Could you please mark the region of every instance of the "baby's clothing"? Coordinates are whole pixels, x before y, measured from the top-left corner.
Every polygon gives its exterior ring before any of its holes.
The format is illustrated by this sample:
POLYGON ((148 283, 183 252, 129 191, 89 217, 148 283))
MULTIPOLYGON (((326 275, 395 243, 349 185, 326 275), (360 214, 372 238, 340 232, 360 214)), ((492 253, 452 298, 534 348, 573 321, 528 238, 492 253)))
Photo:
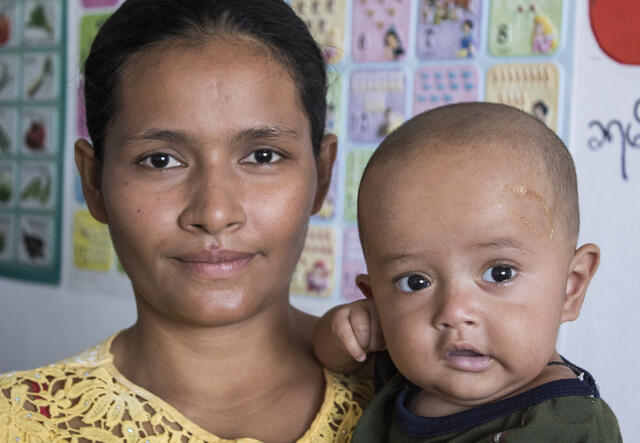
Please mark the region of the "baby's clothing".
MULTIPOLYGON (((72 358, 34 370, 0 374, 0 442, 23 442, 76 441, 81 438, 103 442, 217 442, 258 443, 256 439, 246 438, 224 440, 208 432, 189 420, 169 404, 127 379, 115 368, 110 350, 115 334, 103 343, 72 358)), ((354 377, 348 377, 325 370, 326 389, 324 401, 310 427, 297 443, 348 442, 357 421, 372 396, 371 382, 354 377)))
POLYGON ((600 396, 594 380, 590 373, 565 361, 579 378, 553 381, 506 399, 448 416, 433 418, 417 416, 410 411, 408 406, 419 389, 397 373, 383 386, 363 415, 356 428, 352 441, 356 443, 396 442, 408 443, 465 442, 549 442, 553 441, 595 443, 622 442, 617 420, 611 409, 600 396))

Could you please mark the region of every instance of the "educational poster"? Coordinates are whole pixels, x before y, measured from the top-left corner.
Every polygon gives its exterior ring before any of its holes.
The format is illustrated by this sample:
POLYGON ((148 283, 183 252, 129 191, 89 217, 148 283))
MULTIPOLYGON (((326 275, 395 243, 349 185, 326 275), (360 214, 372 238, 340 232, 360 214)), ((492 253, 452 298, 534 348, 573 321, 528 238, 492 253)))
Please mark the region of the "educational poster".
MULTIPOLYGON (((573 3, 568 1, 532 0, 514 2, 499 0, 289 0, 290 4, 308 26, 320 45, 327 63, 328 82, 326 132, 338 135, 338 154, 326 200, 318 213, 311 218, 306 245, 291 285, 292 301, 322 311, 332 305, 362 297, 354 282, 355 276, 366 271, 357 231, 357 192, 362 173, 372 153, 381 140, 411 116, 438 106, 465 101, 486 100, 511 104, 535 115, 568 139, 568 106, 571 91, 566 80, 572 76, 572 21, 573 3), (548 22, 553 26, 553 39, 546 50, 533 51, 534 24, 548 22), (496 47, 498 40, 505 28, 508 39, 496 47)), ((75 166, 71 160, 68 164, 67 227, 68 254, 65 261, 69 286, 79 290, 90 289, 129 294, 131 289, 110 242, 107 228, 93 219, 86 208, 75 166)), ((82 77, 79 69, 99 28, 121 1, 115 0, 75 0, 69 18, 68 70, 74 73, 68 87, 67 146, 71 147, 75 137, 87 137, 82 99, 82 77)), ((4 181, 25 186, 16 167, 0 161, 0 200, 4 181)), ((1 121, 9 125, 22 125, 22 115, 0 108, 1 121)), ((0 217, 0 232, 16 230, 22 221, 0 217)), ((25 94, 24 86, 10 84, 1 94, 25 94)), ((28 62, 34 66, 43 65, 45 59, 33 58, 28 62)), ((33 195, 28 206, 40 206, 38 199, 33 195)), ((42 169, 38 164, 29 174, 42 169)), ((0 201, 0 209, 9 204, 0 201)), ((14 194, 6 200, 13 202, 14 194)))
POLYGON ((556 0, 495 0, 491 1, 490 16, 491 27, 489 37, 489 51, 496 56, 509 56, 548 55, 553 53, 557 50, 562 38, 562 10, 564 2, 556 0))
POLYGON ((345 35, 345 18, 346 9, 344 0, 316 0, 312 1, 304 0, 292 0, 290 3, 292 7, 303 20, 306 24, 314 38, 319 44, 323 50, 323 54, 327 63, 332 64, 340 62, 344 56, 343 43, 345 35))
POLYGON ((478 52, 481 33, 482 13, 482 0, 420 0, 417 17, 418 23, 417 31, 418 35, 417 48, 419 58, 424 60, 451 59, 472 59, 478 52))
POLYGON ((410 15, 410 0, 358 0, 353 2, 352 50, 353 60, 357 62, 399 61, 404 60, 410 48, 408 44, 410 15))
POLYGON ((521 109, 532 114, 555 131, 557 127, 559 76, 557 66, 551 63, 538 63, 534 64, 503 64, 492 66, 489 70, 487 76, 485 101, 507 104, 521 109))
POLYGON ((479 76, 475 65, 444 65, 442 66, 427 66, 419 68, 415 73, 414 84, 413 116, 439 106, 459 102, 477 101, 479 97, 479 76))
POLYGON ((65 98, 65 75, 64 66, 66 46, 66 2, 62 0, 16 0, 0 2, 0 275, 37 282, 58 283, 60 276, 62 197, 62 183, 64 158, 65 98))
POLYGON ((352 73, 350 81, 349 114, 349 140, 356 142, 364 142, 375 143, 379 142, 405 120, 406 82, 404 71, 396 69, 388 70, 374 70, 370 69, 356 71, 352 73))
MULTIPOLYGON (((342 82, 340 76, 334 71, 329 70, 328 75, 327 110, 325 129, 325 133, 340 133, 341 100, 342 90, 341 92, 342 82)), ((311 218, 317 220, 329 220, 334 218, 338 198, 339 166, 340 159, 338 157, 335 163, 330 186, 320 211, 311 218)))
MULTIPOLYGON (((127 293, 131 291, 129 282, 120 266, 111 242, 107 226, 94 219, 88 211, 82 192, 80 179, 75 164, 70 163, 70 171, 72 192, 67 206, 70 210, 67 230, 68 240, 70 244, 68 262, 69 285, 78 290, 94 289, 108 286, 112 292, 127 293)), ((69 70, 73 69, 74 74, 68 95, 68 100, 73 116, 70 120, 68 130, 70 139, 68 143, 71 148, 77 138, 89 138, 84 117, 83 88, 83 81, 80 69, 89 52, 91 44, 100 27, 120 2, 113 0, 75 0, 75 19, 69 33, 69 55, 70 61, 69 70)))
POLYGON ((307 294, 322 297, 328 297, 333 293, 335 260, 335 235, 334 230, 330 227, 311 225, 309 229, 302 254, 293 276, 291 284, 291 292, 295 294, 307 294))
POLYGON ((367 163, 373 153, 374 149, 352 149, 347 154, 347 169, 345 181, 344 212, 344 220, 352 223, 357 221, 357 196, 359 183, 367 163))
MULTIPOLYGON (((82 191, 80 179, 74 162, 69 162, 69 173, 71 193, 68 197, 67 208, 69 208, 67 232, 67 240, 70 245, 67 260, 67 271, 69 286, 77 290, 94 290, 107 286, 112 293, 128 293, 131 289, 127 279, 119 264, 111 242, 107 226, 94 219, 88 211, 82 191)), ((68 54, 68 70, 73 73, 67 96, 70 117, 67 127, 68 145, 71 150, 77 137, 89 139, 84 114, 83 89, 83 81, 80 69, 89 52, 91 44, 100 27, 122 0, 73 0, 74 7, 70 14, 68 54)))
POLYGON ((344 230, 343 245, 343 271, 341 277, 341 294, 343 299, 349 301, 354 301, 363 298, 363 295, 356 285, 355 279, 360 274, 366 273, 366 267, 361 246, 357 227, 349 227, 344 230))

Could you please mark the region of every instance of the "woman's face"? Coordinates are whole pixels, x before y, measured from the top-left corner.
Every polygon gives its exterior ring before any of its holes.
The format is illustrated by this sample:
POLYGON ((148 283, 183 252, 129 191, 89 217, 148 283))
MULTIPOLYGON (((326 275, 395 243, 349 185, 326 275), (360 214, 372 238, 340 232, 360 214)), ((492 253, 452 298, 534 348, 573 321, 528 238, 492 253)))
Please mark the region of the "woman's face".
POLYGON ((99 191, 87 199, 93 215, 108 224, 116 251, 133 285, 141 314, 149 309, 178 321, 205 326, 235 323, 251 316, 275 301, 286 304, 290 279, 303 246, 310 214, 320 208, 329 181, 336 145, 334 136, 324 137, 322 155, 314 157, 308 120, 303 111, 294 83, 283 65, 268 54, 262 46, 247 40, 221 39, 198 46, 164 47, 145 52, 125 67, 118 93, 118 109, 107 129, 99 191))

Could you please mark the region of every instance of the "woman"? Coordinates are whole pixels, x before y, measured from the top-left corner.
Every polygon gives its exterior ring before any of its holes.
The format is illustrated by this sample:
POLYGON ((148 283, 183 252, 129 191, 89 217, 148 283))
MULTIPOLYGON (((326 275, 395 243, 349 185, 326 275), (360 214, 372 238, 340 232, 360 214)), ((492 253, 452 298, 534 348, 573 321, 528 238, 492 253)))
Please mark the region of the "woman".
POLYGON ((304 243, 309 216, 320 209, 329 184, 337 143, 334 135, 324 135, 326 79, 321 53, 304 25, 281 0, 127 0, 100 29, 85 65, 87 124, 92 141, 77 140, 75 155, 89 209, 95 218, 108 225, 119 258, 131 281, 138 309, 137 323, 81 355, 49 367, 0 376, 0 423, 5 425, 0 438, 15 439, 122 441, 239 441, 347 441, 370 391, 367 383, 324 371, 313 356, 311 341, 316 319, 289 305, 289 283, 304 243))

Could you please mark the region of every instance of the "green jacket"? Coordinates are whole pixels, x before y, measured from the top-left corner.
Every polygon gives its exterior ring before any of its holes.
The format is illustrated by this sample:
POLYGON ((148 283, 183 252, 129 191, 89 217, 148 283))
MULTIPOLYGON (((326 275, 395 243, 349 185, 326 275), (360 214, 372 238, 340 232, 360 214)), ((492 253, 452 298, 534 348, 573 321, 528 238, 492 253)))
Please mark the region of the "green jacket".
POLYGON ((365 411, 357 426, 352 439, 352 443, 392 442, 396 443, 477 442, 572 442, 597 443, 622 442, 617 420, 609 406, 600 398, 595 382, 588 372, 572 366, 573 371, 580 370, 581 378, 554 381, 509 398, 446 417, 431 418, 415 416, 404 405, 407 398, 418 389, 397 373, 384 386, 365 411))

